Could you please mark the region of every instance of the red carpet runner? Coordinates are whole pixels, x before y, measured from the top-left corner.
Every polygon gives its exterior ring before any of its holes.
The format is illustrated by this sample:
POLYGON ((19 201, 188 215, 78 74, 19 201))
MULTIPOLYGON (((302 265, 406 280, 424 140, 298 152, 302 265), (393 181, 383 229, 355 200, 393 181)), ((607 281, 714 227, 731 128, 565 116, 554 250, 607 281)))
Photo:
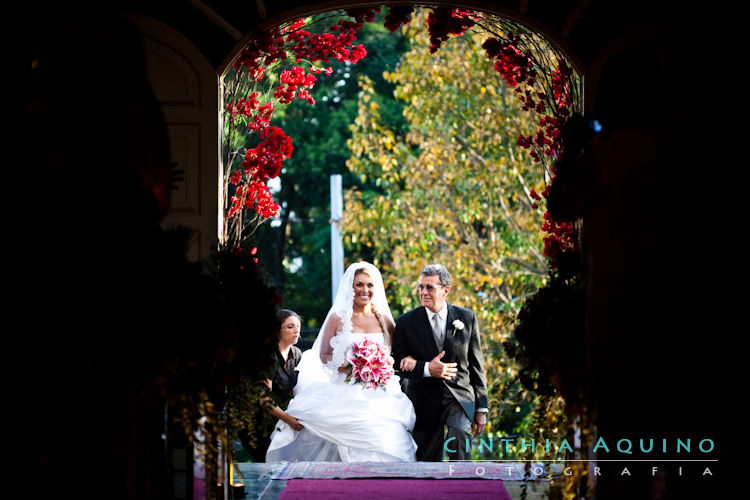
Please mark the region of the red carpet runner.
POLYGON ((383 498, 389 500, 412 500, 416 498, 423 498, 431 500, 468 498, 472 500, 511 500, 502 480, 441 480, 419 479, 290 479, 278 500, 344 500, 374 498, 383 498))

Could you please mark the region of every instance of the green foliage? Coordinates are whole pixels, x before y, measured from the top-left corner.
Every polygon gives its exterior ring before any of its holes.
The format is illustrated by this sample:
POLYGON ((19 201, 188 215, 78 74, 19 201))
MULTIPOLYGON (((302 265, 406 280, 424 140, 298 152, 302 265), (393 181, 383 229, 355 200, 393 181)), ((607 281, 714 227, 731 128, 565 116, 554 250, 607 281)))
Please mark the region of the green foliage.
POLYGON ((434 56, 429 53, 430 40, 423 26, 425 15, 422 11, 405 30, 410 46, 395 70, 386 74, 386 80, 396 86, 395 94, 403 103, 408 127, 392 126, 383 110, 376 83, 363 76, 360 80, 361 93, 350 146, 349 168, 365 184, 347 192, 344 226, 346 246, 353 255, 368 256, 383 271, 392 310, 396 315, 418 305, 413 290, 421 268, 434 261, 445 264, 455 280, 448 300, 476 311, 480 321, 491 402, 490 428, 508 433, 528 425, 529 411, 535 400, 528 390, 517 383, 518 367, 501 346, 508 339, 523 299, 537 291, 547 275, 546 258, 540 253, 542 214, 531 206, 530 189, 541 191, 546 183, 542 171, 514 143, 519 131, 528 134, 536 125, 531 114, 520 110, 512 89, 508 88, 481 49, 482 34, 470 34, 448 40, 434 56), (521 408, 524 419, 508 418, 508 408, 521 408))
POLYGON ((206 466, 207 477, 216 478, 220 449, 232 449, 231 442, 241 435, 253 436, 257 431, 254 425, 261 410, 262 380, 271 365, 280 325, 276 317, 277 291, 267 283, 260 268, 250 253, 241 249, 221 247, 214 253, 205 270, 206 285, 213 294, 201 297, 199 310, 213 306, 212 313, 211 335, 206 336, 205 327, 200 332, 201 343, 196 345, 190 339, 182 336, 177 343, 186 351, 176 353, 165 366, 161 382, 172 413, 206 466))
POLYGON ((363 184, 345 167, 349 154, 345 143, 351 136, 350 126, 357 114, 358 88, 357 77, 365 74, 381 93, 378 100, 384 113, 398 130, 407 126, 402 114, 403 104, 393 97, 394 84, 383 79, 383 72, 393 70, 406 46, 406 38, 400 34, 392 34, 377 20, 365 24, 359 34, 358 41, 366 46, 369 55, 355 64, 331 62, 334 72, 331 76, 319 78, 313 93, 316 100, 315 107, 297 99, 274 122, 293 138, 294 152, 284 164, 280 177, 280 191, 273 196, 281 205, 281 213, 274 223, 261 226, 256 233, 253 243, 258 246, 260 261, 280 290, 284 305, 300 313, 306 326, 319 326, 330 307, 330 274, 329 177, 333 174, 342 174, 345 188, 363 184))

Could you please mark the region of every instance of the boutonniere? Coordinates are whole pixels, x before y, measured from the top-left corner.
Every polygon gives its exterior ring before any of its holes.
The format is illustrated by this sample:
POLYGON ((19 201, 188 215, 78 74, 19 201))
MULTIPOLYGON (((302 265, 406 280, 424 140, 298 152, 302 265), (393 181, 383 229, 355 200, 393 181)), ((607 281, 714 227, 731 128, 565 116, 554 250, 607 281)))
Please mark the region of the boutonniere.
POLYGON ((464 329, 464 325, 465 326, 463 322, 457 319, 455 320, 454 320, 452 324, 454 329, 453 330, 453 335, 455 336, 457 332, 461 331, 464 329))

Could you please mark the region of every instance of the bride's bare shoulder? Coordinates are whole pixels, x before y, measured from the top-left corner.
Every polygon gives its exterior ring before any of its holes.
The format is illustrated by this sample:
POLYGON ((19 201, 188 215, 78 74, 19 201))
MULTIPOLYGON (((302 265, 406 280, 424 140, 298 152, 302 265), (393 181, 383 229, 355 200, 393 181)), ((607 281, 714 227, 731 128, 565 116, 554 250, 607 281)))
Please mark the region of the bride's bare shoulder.
POLYGON ((395 327, 395 323, 392 318, 388 316, 384 316, 384 321, 388 329, 389 333, 392 333, 395 327))
POLYGON ((331 334, 339 333, 342 329, 342 322, 340 318, 337 314, 331 314, 326 321, 325 330, 331 334))

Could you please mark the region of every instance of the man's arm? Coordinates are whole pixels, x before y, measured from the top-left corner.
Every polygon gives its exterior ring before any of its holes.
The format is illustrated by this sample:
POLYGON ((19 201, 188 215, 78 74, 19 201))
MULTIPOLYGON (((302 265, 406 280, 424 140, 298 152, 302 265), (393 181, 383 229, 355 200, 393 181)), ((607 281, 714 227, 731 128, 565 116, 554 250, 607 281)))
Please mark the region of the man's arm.
MULTIPOLYGON (((402 359, 409 355, 404 324, 403 316, 398 319, 393 333, 392 352, 394 359, 394 366, 399 368, 402 359)), ((423 378, 423 374, 425 369, 425 361, 416 360, 416 366, 410 371, 401 370, 398 376, 414 379, 423 378)))
POLYGON ((470 382, 474 390, 476 411, 471 426, 472 434, 476 437, 486 428, 486 414, 488 406, 488 394, 485 375, 483 365, 483 355, 481 347, 481 338, 476 314, 473 314, 472 332, 468 352, 468 358, 470 382))
POLYGON ((481 338, 476 314, 473 314, 473 321, 472 330, 468 352, 468 366, 470 381, 474 391, 475 399, 475 404, 477 409, 484 409, 488 408, 488 394, 485 374, 483 364, 483 355, 481 345, 481 338))

